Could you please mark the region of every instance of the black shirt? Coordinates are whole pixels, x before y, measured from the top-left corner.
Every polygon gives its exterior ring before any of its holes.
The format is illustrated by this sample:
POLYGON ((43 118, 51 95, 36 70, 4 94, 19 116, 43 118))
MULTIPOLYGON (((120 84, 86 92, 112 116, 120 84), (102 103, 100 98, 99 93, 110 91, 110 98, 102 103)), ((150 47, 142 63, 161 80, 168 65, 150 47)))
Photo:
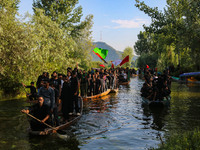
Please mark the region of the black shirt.
POLYGON ((41 120, 42 120, 48 115, 50 115, 50 110, 48 106, 43 104, 40 108, 40 106, 38 102, 37 104, 34 105, 29 109, 31 114, 35 117, 41 120))
POLYGON ((72 93, 76 93, 78 90, 77 91, 78 87, 78 81, 77 77, 69 79, 71 80, 71 89, 72 93))
POLYGON ((31 94, 32 95, 36 94, 37 92, 36 93, 36 88, 33 86, 26 86, 26 88, 30 88, 31 94))

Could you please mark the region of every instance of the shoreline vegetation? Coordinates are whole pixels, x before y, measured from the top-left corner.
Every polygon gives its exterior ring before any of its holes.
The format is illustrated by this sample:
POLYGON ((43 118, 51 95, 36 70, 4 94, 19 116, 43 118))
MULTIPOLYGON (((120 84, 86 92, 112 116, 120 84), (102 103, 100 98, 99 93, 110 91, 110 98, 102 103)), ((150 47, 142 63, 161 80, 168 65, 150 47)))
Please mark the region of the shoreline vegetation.
POLYGON ((192 150, 196 150, 200 148, 200 141, 199 143, 200 136, 200 132, 199 128, 197 128, 192 131, 188 131, 179 133, 173 133, 169 136, 167 137, 165 142, 164 143, 159 145, 159 148, 152 148, 152 150, 187 150, 191 149, 192 150))
MULTIPOLYGON (((1 65, 0 66, 0 93, 1 101, 5 100, 2 95, 9 95, 12 99, 24 97, 22 90, 21 82, 28 84, 32 81, 37 81, 36 77, 44 71, 53 72, 53 71, 66 72, 66 66, 73 67, 78 63, 79 67, 86 70, 97 65, 92 63, 90 53, 93 48, 91 32, 93 21, 93 15, 89 15, 82 19, 82 7, 77 5, 79 0, 59 1, 49 1, 49 3, 43 3, 39 0, 33 4, 34 13, 33 16, 27 15, 26 19, 22 20, 18 17, 19 0, 3 0, 0 4, 0 41, 1 45, 0 58, 1 65)), ((185 1, 179 0, 167 1, 167 6, 164 12, 159 11, 158 8, 151 8, 138 0, 136 0, 136 7, 151 17, 152 23, 148 26, 143 25, 145 30, 140 32, 138 39, 134 46, 136 54, 140 56, 137 61, 137 67, 143 67, 147 64, 152 68, 156 67, 160 70, 164 70, 168 67, 178 75, 183 72, 200 71, 200 55, 199 51, 200 47, 199 40, 200 42, 200 22, 199 17, 200 11, 199 6, 195 0, 185 1)), ((166 144, 157 149, 199 149, 200 132, 198 128, 193 131, 180 134, 176 133, 166 138, 166 144)))

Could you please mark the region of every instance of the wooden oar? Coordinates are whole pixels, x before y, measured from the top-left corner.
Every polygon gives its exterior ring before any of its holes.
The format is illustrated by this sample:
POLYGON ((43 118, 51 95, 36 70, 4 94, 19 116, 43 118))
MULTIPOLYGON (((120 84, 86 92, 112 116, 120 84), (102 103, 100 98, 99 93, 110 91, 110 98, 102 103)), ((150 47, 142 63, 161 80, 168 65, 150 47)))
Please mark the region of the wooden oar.
POLYGON ((55 128, 48 124, 44 122, 43 122, 37 118, 32 115, 28 113, 26 113, 27 115, 33 118, 39 122, 43 123, 44 124, 52 129, 56 131, 57 130, 59 130, 55 128))
POLYGON ((44 124, 50 128, 53 129, 54 132, 56 133, 60 132, 60 134, 66 134, 66 132, 59 130, 58 129, 58 128, 53 127, 50 125, 44 122, 43 122, 39 119, 28 113, 24 113, 26 114, 39 122, 43 123, 44 124))

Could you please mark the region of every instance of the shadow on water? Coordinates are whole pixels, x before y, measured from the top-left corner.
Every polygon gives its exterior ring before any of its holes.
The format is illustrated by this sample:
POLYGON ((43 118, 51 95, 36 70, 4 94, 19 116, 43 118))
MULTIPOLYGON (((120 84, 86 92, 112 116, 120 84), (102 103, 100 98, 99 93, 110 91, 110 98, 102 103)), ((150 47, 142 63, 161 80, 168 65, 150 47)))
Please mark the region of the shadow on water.
POLYGON ((143 120, 146 120, 148 124, 148 120, 149 120, 148 118, 152 118, 152 123, 149 124, 151 128, 156 130, 159 131, 163 131, 163 127, 165 126, 165 122, 164 119, 167 114, 169 114, 169 107, 154 107, 152 108, 148 106, 142 106, 143 108, 143 112, 144 116, 145 116, 147 117, 143 120))

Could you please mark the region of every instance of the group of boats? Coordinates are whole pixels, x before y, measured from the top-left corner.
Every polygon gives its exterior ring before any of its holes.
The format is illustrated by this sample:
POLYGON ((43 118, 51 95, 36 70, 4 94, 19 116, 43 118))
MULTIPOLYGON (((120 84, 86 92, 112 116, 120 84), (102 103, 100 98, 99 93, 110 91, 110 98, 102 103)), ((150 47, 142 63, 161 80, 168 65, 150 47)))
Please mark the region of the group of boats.
MULTIPOLYGON (((71 115, 69 121, 62 124, 56 127, 53 127, 47 124, 48 128, 47 128, 43 131, 34 131, 29 128, 28 130, 31 135, 48 135, 54 133, 58 133, 56 132, 61 131, 69 127, 80 119, 82 115, 83 109, 83 101, 94 99, 98 99, 103 97, 111 93, 116 93, 118 92, 118 88, 114 89, 108 89, 102 93, 101 93, 97 95, 90 96, 82 98, 83 97, 79 96, 79 103, 80 111, 80 115, 71 115)), ((131 81, 127 82, 119 83, 119 85, 128 85, 130 82, 131 81)), ((34 119, 35 119, 34 116, 27 114, 28 116, 33 118, 34 119)), ((29 100, 26 102, 31 103, 29 100)), ((62 114, 60 114, 60 117, 62 117, 62 114)), ((31 102, 34 103, 36 102, 31 102)))
MULTIPOLYGON (((47 135, 55 132, 61 130, 63 130, 69 127, 73 124, 79 120, 82 115, 83 109, 83 101, 94 99, 98 99, 103 97, 111 93, 116 93, 118 92, 118 88, 116 89, 108 89, 102 93, 101 93, 97 95, 90 96, 82 98, 83 97, 79 97, 80 115, 73 115, 70 117, 70 121, 62 124, 60 126, 54 127, 49 126, 49 127, 44 130, 46 131, 33 131, 29 129, 29 133, 35 135, 47 135)), ((166 96, 163 100, 159 100, 151 101, 143 97, 142 98, 142 104, 151 107, 162 107, 169 106, 170 104, 171 97, 169 95, 167 98, 166 96)), ((194 72, 190 73, 186 73, 182 74, 178 77, 172 77, 172 78, 174 81, 183 82, 200 83, 200 81, 196 80, 193 79, 195 78, 188 78, 186 77, 199 76, 200 74, 200 72, 194 72)), ((127 85, 131 82, 130 81, 128 82, 122 82, 118 84, 120 85, 127 85)))

